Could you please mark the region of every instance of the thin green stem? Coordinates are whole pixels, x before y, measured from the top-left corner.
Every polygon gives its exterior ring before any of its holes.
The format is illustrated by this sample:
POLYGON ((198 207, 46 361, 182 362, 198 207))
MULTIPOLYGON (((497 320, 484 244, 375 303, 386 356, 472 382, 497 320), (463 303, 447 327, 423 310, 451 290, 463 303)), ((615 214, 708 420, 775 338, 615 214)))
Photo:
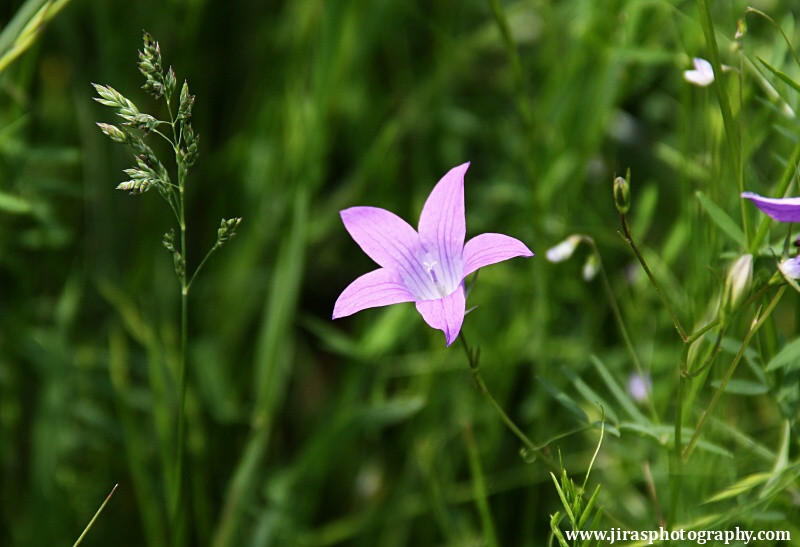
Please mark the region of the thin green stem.
MULTIPOLYGON (((744 192, 744 170, 743 166, 744 150, 744 130, 743 126, 744 106, 743 94, 744 74, 744 45, 743 40, 739 39, 739 46, 738 97, 739 102, 738 129, 737 133, 738 139, 738 154, 739 162, 737 166, 737 177, 739 193, 744 192)), ((749 218, 746 212, 746 207, 745 200, 741 199, 739 201, 743 228, 745 235, 745 241, 749 243, 751 240, 751 228, 749 218)))
POLYGON ((111 498, 116 490, 119 484, 115 484, 111 491, 105 499, 101 505, 80 536, 74 544, 73 547, 77 547, 83 540, 111 498))
POLYGON ((693 379, 701 374, 713 364, 716 356, 719 352, 721 348, 721 343, 725 330, 724 328, 718 331, 716 341, 709 351, 707 356, 704 360, 703 364, 699 366, 700 367, 693 371, 688 370, 688 364, 685 360, 681 364, 681 375, 688 379, 693 379))
POLYGON ((545 450, 547 446, 537 446, 526 436, 507 414, 491 394, 479 373, 479 366, 480 350, 473 351, 469 346, 462 329, 459 334, 459 338, 466 353, 473 376, 476 385, 483 396, 494 409, 504 423, 515 435, 523 444, 523 449, 526 454, 531 455, 538 454, 549 467, 557 471, 559 470, 545 450))
POLYGON ((800 67, 800 60, 792 44, 792 41, 781 27, 774 19, 764 12, 756 8, 748 7, 745 12, 745 15, 752 13, 756 14, 764 18, 769 22, 781 33, 787 45, 789 50, 792 54, 798 67, 800 67))
MULTIPOLYGON (((582 236, 585 241, 589 244, 600 265, 600 272, 604 291, 616 323, 628 351, 634 364, 636 371, 643 380, 645 379, 644 369, 639 359, 631 340, 612 289, 600 254, 594 239, 588 236, 582 236)), ((655 423, 660 423, 653 399, 651 386, 646 381, 644 382, 647 393, 648 408, 652 418, 655 423)))
POLYGON ((720 324, 720 319, 715 319, 691 334, 685 337, 681 353, 679 368, 679 381, 676 396, 676 412, 673 437, 674 441, 669 457, 669 480, 670 500, 666 526, 668 530, 672 529, 676 520, 681 497, 683 473, 683 462, 680 457, 682 445, 682 427, 686 388, 688 378, 685 372, 688 367, 688 356, 692 345, 703 336, 720 324))
MULTIPOLYGON (((676 414, 674 428, 674 443, 670 454, 669 465, 670 508, 667 520, 667 528, 671 530, 677 517, 677 512, 680 505, 680 496, 682 489, 683 470, 685 461, 684 450, 682 438, 683 416, 688 381, 698 376, 710 367, 719 351, 726 324, 725 325, 719 317, 694 332, 686 338, 681 353, 679 372, 679 382, 676 397, 676 414), (689 371, 688 362, 688 355, 692 345, 710 331, 721 326, 714 344, 709 350, 703 364, 696 371, 689 371)), ((765 286, 742 305, 739 309, 743 309, 762 295, 769 287, 765 286)), ((697 442, 693 436, 693 442, 697 442)))
POLYGON ((694 449, 705 426, 707 420, 720 398, 737 367, 752 337, 760 328, 770 315, 781 298, 787 287, 785 284, 780 288, 767 307, 763 315, 756 314, 750 329, 745 337, 739 350, 731 363, 713 397, 708 407, 703 413, 700 418, 690 441, 683 451, 681 457, 683 461, 687 461, 694 449))
MULTIPOLYGON (((680 496, 682 489, 683 467, 683 462, 680 457, 682 442, 683 401, 687 379, 681 374, 679 374, 679 382, 676 397, 676 413, 674 431, 674 442, 669 461, 669 474, 670 508, 667 517, 667 529, 672 531, 677 516, 677 512, 680 505, 680 496)), ((688 353, 689 344, 684 346, 686 353, 688 353)))
POLYGON ((174 202, 172 197, 173 193, 171 191, 170 194, 167 200, 175 216, 179 223, 180 222, 181 214, 178 207, 174 202))
POLYGON ((717 91, 727 141, 732 155, 735 173, 739 174, 742 169, 741 155, 739 151, 739 140, 737 128, 734 121, 726 86, 722 76, 722 66, 709 6, 707 0, 698 0, 699 13, 701 22, 710 56, 710 60, 715 76, 715 87, 717 91))
POLYGON ((215 243, 207 253, 201 262, 197 267, 187 283, 187 292, 191 287, 198 274, 212 254, 222 246, 218 243, 215 243))
POLYGON ((533 115, 528 102, 523 73, 520 58, 515 46, 508 22, 499 0, 488 0, 494 17, 501 34, 511 66, 517 98, 517 105, 526 127, 526 130, 531 130, 533 123, 533 115))
POLYGON ((600 450, 604 438, 605 426, 605 409, 601 406, 601 426, 599 440, 588 467, 583 481, 582 490, 586 491, 588 480, 590 474, 600 450))
MULTIPOLYGON (((502 39, 510 65, 514 84, 515 97, 519 114, 524 126, 528 152, 535 150, 538 144, 536 129, 537 125, 534 119, 534 111, 531 107, 525 77, 520 56, 514 41, 508 21, 500 0, 488 0, 494 18, 502 39)), ((534 160, 535 154, 526 152, 523 157, 526 173, 530 184, 535 184, 537 167, 534 160)), ((533 206, 534 219, 543 216, 538 214, 539 205, 534 199, 533 206)), ((546 278, 540 276, 538 280, 542 281, 546 278)))
POLYGON ((620 215, 623 231, 623 235, 639 261, 662 301, 669 314, 672 319, 673 323, 681 338, 685 343, 688 338, 685 331, 676 314, 666 297, 659 284, 647 264, 643 256, 638 249, 631 235, 625 214, 620 215))
POLYGON ((164 97, 168 111, 173 132, 174 144, 175 151, 177 152, 177 148, 179 147, 180 143, 179 135, 176 129, 176 120, 173 114, 171 106, 171 95, 166 95, 165 93, 164 97))
POLYGON ((489 547, 496 547, 499 545, 493 520, 488 502, 488 495, 483 471, 480 460, 480 456, 472 427, 468 424, 465 428, 465 436, 473 487, 473 491, 478 512, 480 517, 485 543, 489 547))
POLYGON ((173 524, 177 524, 183 490, 183 462, 186 449, 185 443, 186 429, 186 354, 188 342, 189 294, 189 288, 186 282, 186 225, 184 217, 183 200, 183 182, 180 186, 181 196, 181 257, 183 258, 184 266, 181 276, 181 340, 180 369, 178 383, 178 388, 180 392, 180 405, 178 409, 178 449, 175 458, 175 487, 173 499, 173 524))
POLYGON ((685 344, 691 344, 700 339, 704 335, 711 330, 721 324, 721 319, 717 318, 696 331, 687 337, 685 344))
POLYGON ((181 289, 181 331, 179 377, 179 387, 178 432, 171 514, 172 532, 172 546, 181 546, 183 530, 180 507, 182 503, 183 483, 183 467, 185 456, 186 416, 187 370, 188 324, 188 305, 189 287, 187 283, 186 268, 187 260, 185 204, 185 171, 178 169, 178 208, 179 217, 181 258, 183 265, 178 272, 181 289))
MULTIPOLYGON (((175 141, 174 141, 168 137, 158 130, 157 129, 153 129, 152 128, 151 133, 156 134, 163 138, 166 141, 174 148, 175 146, 175 141)), ((173 125, 173 131, 174 129, 174 125, 169 122, 164 122, 162 123, 167 123, 171 125, 173 125)))
MULTIPOLYGON (((720 324, 720 320, 716 319, 688 336, 682 347, 679 365, 679 380, 675 403, 676 407, 676 414, 674 423, 673 444, 669 458, 669 473, 670 507, 667 520, 667 529, 671 530, 676 520, 681 497, 683 473, 683 462, 680 457, 682 446, 682 438, 683 416, 685 404, 687 383, 691 377, 686 372, 688 368, 689 353, 693 344, 708 332, 720 324)), ((709 364, 716 352, 712 351, 706 360, 709 364)), ((721 337, 721 332, 717 340, 717 345, 721 337)))

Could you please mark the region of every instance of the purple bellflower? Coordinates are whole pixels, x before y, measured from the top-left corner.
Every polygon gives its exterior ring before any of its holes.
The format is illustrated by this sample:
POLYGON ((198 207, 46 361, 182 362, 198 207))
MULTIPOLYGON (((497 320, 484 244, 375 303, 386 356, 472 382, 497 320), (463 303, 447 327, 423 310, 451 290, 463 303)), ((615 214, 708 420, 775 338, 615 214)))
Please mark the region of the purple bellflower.
POLYGON ((345 209, 340 213, 346 229, 365 253, 381 267, 358 278, 341 293, 334 306, 333 319, 349 316, 364 309, 414 301, 417 309, 429 326, 444 331, 448 347, 459 334, 465 314, 464 278, 482 267, 518 256, 529 257, 534 255, 520 240, 501 234, 487 233, 476 236, 465 243, 464 175, 470 164, 466 163, 450 170, 436 185, 424 204, 417 230, 396 215, 384 209, 364 206, 345 209))
MULTIPOLYGON (((750 200, 763 212, 775 220, 782 222, 786 222, 793 223, 800 222, 800 197, 782 198, 766 198, 751 192, 743 192, 741 196, 750 200)), ((800 256, 794 258, 786 259, 779 264, 779 268, 787 277, 795 279, 800 279, 800 256)))
POLYGON ((766 198, 751 192, 743 192, 741 196, 751 200, 759 209, 772 218, 780 222, 800 222, 800 197, 784 198, 766 198))

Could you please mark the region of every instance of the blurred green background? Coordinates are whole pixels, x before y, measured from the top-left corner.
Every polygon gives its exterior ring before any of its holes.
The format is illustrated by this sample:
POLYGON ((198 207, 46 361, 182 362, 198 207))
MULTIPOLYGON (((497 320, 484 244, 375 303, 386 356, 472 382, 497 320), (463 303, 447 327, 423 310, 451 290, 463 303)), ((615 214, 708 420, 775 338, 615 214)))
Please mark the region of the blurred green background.
MULTIPOLYGON (((702 207, 697 191, 741 224, 739 191, 714 88, 694 88, 681 78, 694 56, 710 57, 695 2, 660 0, 540 0, 492 3, 488 1, 308 0, 253 2, 72 0, 58 3, 5 0, 0 7, 0 56, 11 51, 20 32, 40 8, 51 9, 27 49, 0 73, 0 545, 68 545, 75 541, 114 484, 120 486, 82 545, 169 545, 165 495, 175 441, 176 377, 179 346, 179 290, 161 235, 176 223, 155 192, 133 197, 116 190, 132 153, 103 136, 94 122, 116 123, 111 111, 94 102, 91 82, 111 85, 152 115, 166 116, 163 106, 144 93, 136 62, 143 28, 160 41, 163 57, 196 96, 193 124, 200 137, 200 160, 190 173, 187 199, 190 266, 213 244, 220 217, 242 216, 240 234, 213 258, 193 289, 190 314, 188 514, 191 545, 313 546, 492 545, 546 545, 550 536, 550 515, 564 511, 545 464, 520 457, 520 445, 479 395, 462 350, 425 325, 411 303, 373 310, 332 322, 333 302, 349 282, 375 267, 346 233, 337 211, 357 204, 388 208, 413 224, 435 182, 454 165, 472 161, 466 180, 467 237, 491 230, 526 241, 537 257, 486 267, 470 295, 464 333, 482 352, 482 376, 504 408, 535 442, 545 443, 580 485, 599 438, 600 402, 605 410, 608 428, 588 485, 601 484, 602 528, 658 529, 669 508, 668 461, 681 343, 665 310, 621 236, 611 193, 611 180, 631 167, 633 180, 632 230, 684 324, 698 327, 713 307, 729 261, 744 251, 702 207), (652 404, 636 403, 624 388, 634 370, 598 278, 586 283, 581 276, 586 246, 564 264, 547 263, 544 251, 575 232, 594 237, 635 348, 653 381, 652 404), (480 517, 480 482, 485 482, 493 525, 480 517)), ((789 291, 749 351, 729 390, 685 470, 684 500, 674 522, 730 528, 800 530, 796 371, 764 372, 764 365, 796 336, 798 294, 789 291), (730 487, 759 472, 765 480, 731 493, 730 487), (731 495, 704 504, 720 491, 731 495)), ((723 63, 745 69, 724 75, 742 136, 745 188, 770 196, 798 139, 797 91, 763 68, 758 55, 797 81, 800 71, 777 29, 751 15, 742 59, 731 44, 746 2, 725 0, 711 5, 723 63)), ((757 310, 775 291, 737 315, 707 376, 695 381, 684 424, 691 428, 710 400, 757 310)), ((794 1, 757 1, 798 45, 794 1)), ((762 285, 776 266, 766 252, 755 268, 762 285)), ((778 255, 785 229, 775 229, 771 240, 778 255)))

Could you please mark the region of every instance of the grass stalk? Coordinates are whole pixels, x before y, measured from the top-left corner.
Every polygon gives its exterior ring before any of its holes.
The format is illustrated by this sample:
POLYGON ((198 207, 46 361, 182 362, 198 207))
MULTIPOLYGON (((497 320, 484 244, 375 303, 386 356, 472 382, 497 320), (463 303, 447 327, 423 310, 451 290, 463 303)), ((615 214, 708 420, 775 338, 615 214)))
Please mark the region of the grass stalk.
POLYGON ((684 462, 688 460, 692 453, 706 424, 708 418, 718 402, 728 383, 736 369, 748 346, 752 337, 760 328, 769 317, 786 290, 787 286, 785 285, 780 287, 762 315, 756 314, 738 352, 733 359, 713 397, 709 405, 700 418, 691 439, 681 454, 681 458, 684 462))
POLYGON ((598 261, 600 268, 600 272, 603 290, 612 312, 614 318, 637 373, 643 379, 647 395, 647 404, 651 419, 656 423, 660 421, 658 415, 652 396, 652 387, 646 380, 644 369, 632 342, 618 305, 600 254, 596 244, 593 238, 584 235, 583 238, 590 246, 598 261))
POLYGON ((558 471, 559 469, 547 452, 547 446, 538 446, 532 442, 528 436, 518 427, 492 395, 482 378, 479 372, 480 348, 474 350, 470 348, 462 329, 459 333, 459 338, 466 353, 476 386, 483 396, 505 424, 523 444, 522 454, 527 461, 534 457, 541 457, 544 462, 553 470, 558 471))
POLYGON ((107 496, 90 521, 82 533, 72 547, 78 547, 82 542, 85 537, 113 495, 117 488, 119 484, 115 484, 111 491, 107 496))
POLYGON ((623 236, 631 248, 647 275, 658 294, 662 302, 669 314, 675 327, 683 342, 687 341, 688 337, 678 317, 662 289, 639 250, 631 234, 625 214, 621 214, 620 217, 623 230, 623 236))
POLYGON ((464 431, 470 469, 472 477, 472 483, 476 506, 479 514, 483 531, 484 542, 487 547, 496 547, 499 545, 494 523, 488 501, 488 497, 484 474, 480 460, 480 456, 474 433, 472 426, 468 424, 464 431))

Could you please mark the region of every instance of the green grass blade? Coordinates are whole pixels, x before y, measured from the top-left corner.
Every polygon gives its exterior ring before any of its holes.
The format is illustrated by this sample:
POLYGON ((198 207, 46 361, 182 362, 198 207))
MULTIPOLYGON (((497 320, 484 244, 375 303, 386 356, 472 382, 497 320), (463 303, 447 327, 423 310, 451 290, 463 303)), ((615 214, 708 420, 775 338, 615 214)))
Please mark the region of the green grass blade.
POLYGON ((737 224, 733 221, 729 215, 712 201, 701 191, 697 191, 695 194, 702 206, 709 216, 721 230, 742 248, 747 248, 745 234, 737 224))

